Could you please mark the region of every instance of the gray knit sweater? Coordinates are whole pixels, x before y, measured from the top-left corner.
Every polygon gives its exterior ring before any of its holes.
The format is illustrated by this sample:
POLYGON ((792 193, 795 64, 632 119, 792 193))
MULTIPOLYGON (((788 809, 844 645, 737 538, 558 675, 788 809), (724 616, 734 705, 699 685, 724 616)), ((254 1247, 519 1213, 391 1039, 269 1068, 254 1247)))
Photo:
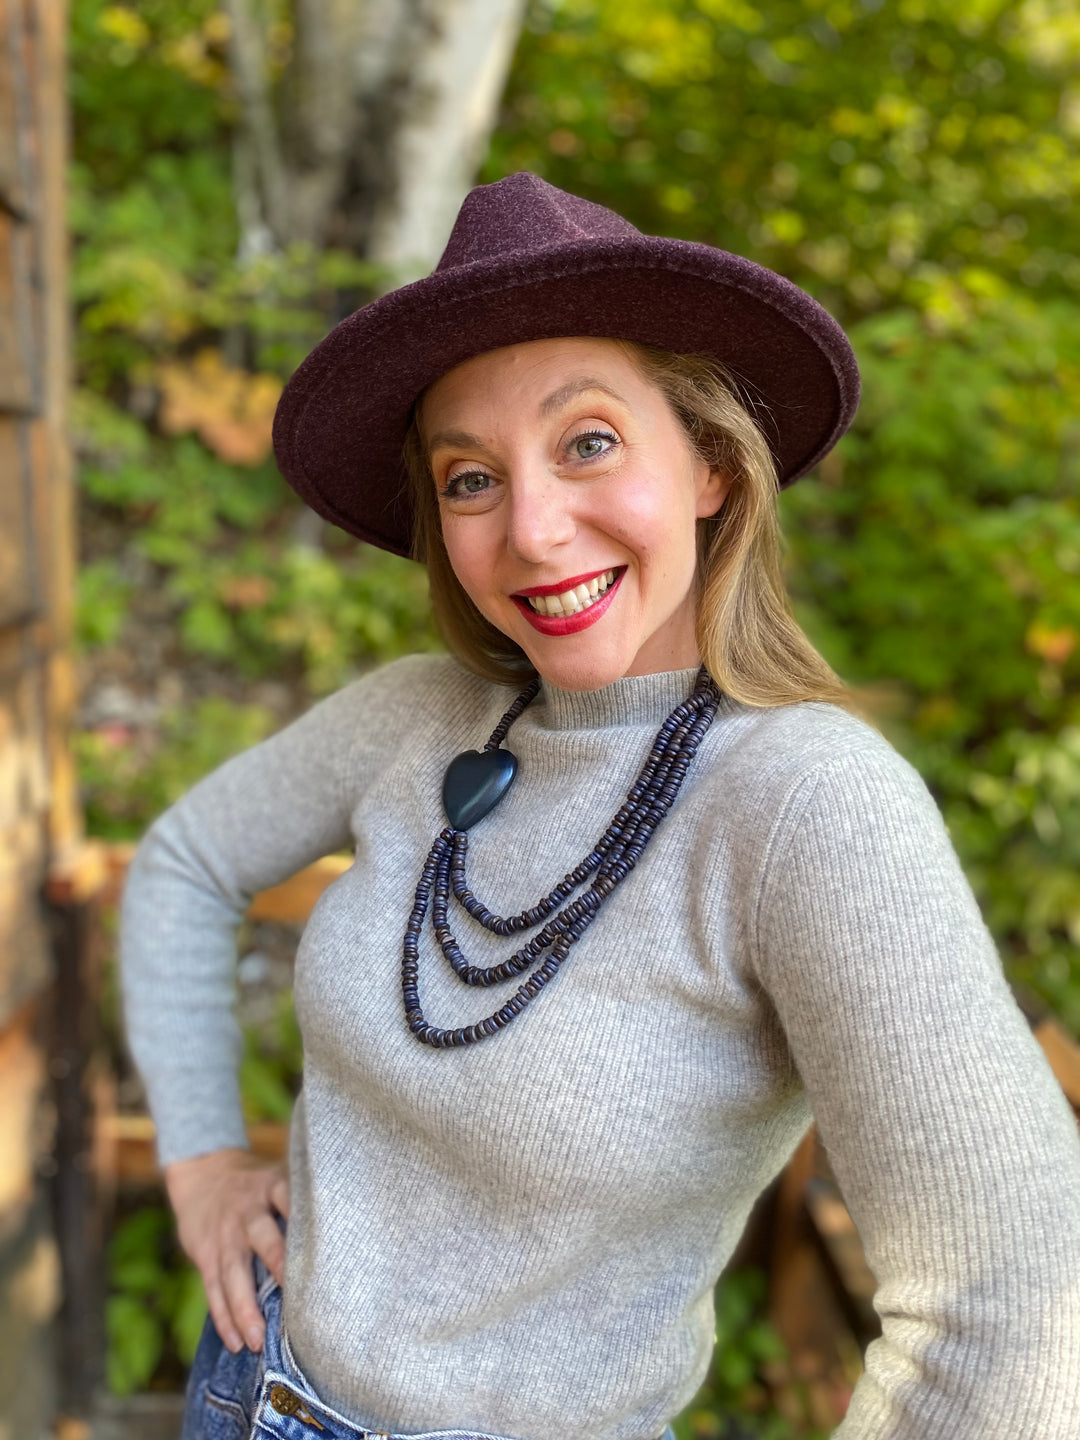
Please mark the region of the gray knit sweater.
MULTIPOLYGON (((409 657, 351 684, 199 783, 151 827, 129 871, 122 916, 123 995, 131 1047, 148 1089, 163 1163, 245 1141, 237 1090, 239 1038, 233 1015, 236 925, 251 896, 324 854, 355 845, 355 864, 321 897, 302 936, 294 986, 306 1064, 290 1138, 291 1198, 284 1318, 299 1364, 324 1399, 365 1426, 399 1433, 458 1427, 532 1440, 651 1440, 690 1399, 704 1376, 713 1340, 712 1288, 758 1196, 815 1118, 876 1276, 883 1327, 835 1440, 1076 1440, 1080 1433, 1080 1144, 1074 1119, 1017 1007, 933 799, 916 771, 872 728, 824 702, 755 710, 725 698, 679 798, 639 863, 539 998, 506 1030, 465 1050, 433 1051, 406 1031, 400 988, 401 942, 421 862, 441 826, 441 775, 456 752, 482 746, 512 694, 468 675, 448 657, 409 657)), ((545 689, 509 733, 521 770, 508 796, 470 834, 469 881, 481 901, 504 915, 532 905, 592 848, 635 778, 661 721, 691 690, 692 670, 621 680, 595 693, 545 689)), ((498 1007, 520 983, 476 991, 451 974, 427 931, 421 953, 420 994, 432 1024, 465 1026, 498 1007)), ((512 950, 459 912, 458 936, 473 963, 491 965, 512 950)))

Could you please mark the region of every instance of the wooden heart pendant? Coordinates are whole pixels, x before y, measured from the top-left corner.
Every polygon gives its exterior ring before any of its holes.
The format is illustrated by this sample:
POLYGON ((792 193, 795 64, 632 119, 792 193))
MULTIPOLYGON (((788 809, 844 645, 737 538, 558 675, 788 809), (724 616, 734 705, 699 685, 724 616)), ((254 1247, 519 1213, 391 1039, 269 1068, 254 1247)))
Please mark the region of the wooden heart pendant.
POLYGON ((449 764, 445 775, 442 794, 444 811, 451 826, 457 830, 467 830, 490 812, 506 793, 517 771, 517 758, 505 749, 498 748, 493 750, 462 752, 449 764))

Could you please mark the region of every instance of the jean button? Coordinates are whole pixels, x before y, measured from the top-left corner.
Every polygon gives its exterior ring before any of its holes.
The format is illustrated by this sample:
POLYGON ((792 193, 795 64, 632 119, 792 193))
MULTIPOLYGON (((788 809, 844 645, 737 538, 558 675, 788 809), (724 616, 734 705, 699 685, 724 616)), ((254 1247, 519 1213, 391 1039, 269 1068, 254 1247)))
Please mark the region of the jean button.
POLYGON ((283 1385, 274 1385, 270 1394, 270 1402, 274 1409, 283 1415, 293 1415, 301 1408, 301 1400, 283 1385))

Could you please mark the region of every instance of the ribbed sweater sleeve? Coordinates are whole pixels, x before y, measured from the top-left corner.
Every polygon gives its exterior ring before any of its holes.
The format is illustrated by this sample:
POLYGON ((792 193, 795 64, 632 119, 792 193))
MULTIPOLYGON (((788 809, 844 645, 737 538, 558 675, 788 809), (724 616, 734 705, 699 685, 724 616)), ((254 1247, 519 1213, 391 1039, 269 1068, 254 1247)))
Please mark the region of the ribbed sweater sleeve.
POLYGON ((319 857, 343 848, 350 840, 349 812, 350 776, 359 749, 354 722, 362 680, 332 695, 269 739, 226 762, 192 788, 151 826, 136 851, 126 880, 121 917, 122 999, 131 1052, 146 1084, 161 1164, 246 1142, 237 1077, 243 1040, 234 1016, 237 927, 254 893, 280 882, 319 857))
POLYGON ((884 1334, 867 1349, 866 1368, 834 1440, 1076 1440, 1080 1429, 1080 1148, 1075 1120, 1003 978, 1000 962, 934 801, 915 769, 877 738, 838 758, 816 764, 794 784, 771 830, 756 907, 755 971, 778 1013, 827 1151, 879 1285, 875 1300, 884 1334))

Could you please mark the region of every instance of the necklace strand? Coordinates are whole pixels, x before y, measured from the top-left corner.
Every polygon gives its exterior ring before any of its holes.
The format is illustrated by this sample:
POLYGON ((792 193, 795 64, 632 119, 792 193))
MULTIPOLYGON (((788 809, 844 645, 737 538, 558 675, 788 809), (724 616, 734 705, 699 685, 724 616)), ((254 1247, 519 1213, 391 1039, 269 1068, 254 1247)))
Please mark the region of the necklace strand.
MULTIPOLYGON (((701 667, 691 696, 666 717, 634 786, 593 850, 534 906, 508 918, 495 915, 475 897, 466 882, 467 832, 449 825, 440 832, 424 862, 403 942, 402 989, 407 1025, 418 1040, 440 1049, 473 1044, 507 1026, 547 985, 608 898, 634 868, 661 820, 672 806, 696 752, 717 711, 721 695, 711 676, 701 667), (430 905, 434 932, 444 956, 463 983, 484 988, 516 977, 548 952, 535 971, 505 1004, 485 1019, 464 1027, 445 1030, 426 1021, 418 993, 419 941, 430 905), (490 967, 476 967, 468 963, 449 924, 450 894, 472 918, 490 932, 505 937, 544 926, 507 960, 490 967), (577 899, 562 905, 592 877, 591 882, 577 899)), ((514 700, 485 745, 485 751, 499 749, 511 726, 540 691, 537 678, 514 700)))

